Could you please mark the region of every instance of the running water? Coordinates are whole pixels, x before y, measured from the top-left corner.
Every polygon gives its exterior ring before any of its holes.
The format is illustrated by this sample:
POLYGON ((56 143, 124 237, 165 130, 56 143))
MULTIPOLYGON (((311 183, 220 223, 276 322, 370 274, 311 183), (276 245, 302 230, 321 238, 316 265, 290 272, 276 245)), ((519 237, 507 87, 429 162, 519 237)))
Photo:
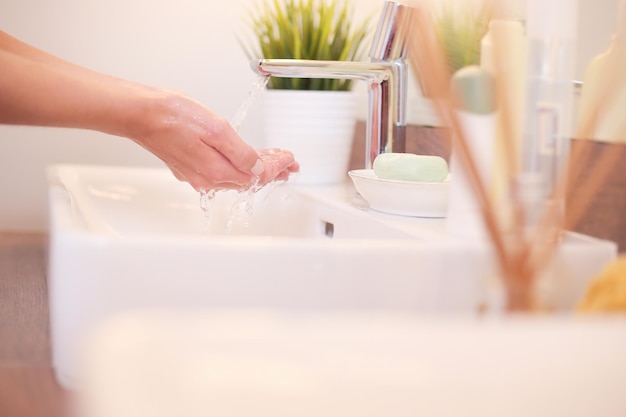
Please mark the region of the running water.
POLYGON ((256 98, 265 88, 269 81, 270 77, 269 75, 259 75, 253 83, 252 87, 249 92, 247 97, 239 107, 230 123, 234 130, 238 132, 248 112, 250 107, 256 98))
POLYGON ((209 234, 210 220, 211 222, 210 203, 214 198, 216 194, 216 189, 200 189, 200 207, 202 211, 204 216, 205 234, 209 234))
MULTIPOLYGON (((263 187, 259 185, 260 176, 255 176, 251 185, 248 189, 241 191, 231 211, 226 227, 229 234, 235 221, 240 221, 244 227, 248 225, 249 219, 254 213, 254 198, 257 192, 263 187)), ((256 78, 248 95, 236 112, 230 123, 233 129, 238 132, 252 104, 256 98, 266 86, 269 81, 270 75, 261 75, 256 78)), ((200 192, 200 207, 204 216, 205 230, 208 235, 211 219, 210 206, 215 197, 216 193, 216 189, 210 190, 202 189, 200 192)))
POLYGON ((226 230, 229 235, 235 222, 239 222, 244 227, 248 227, 250 218, 254 213, 254 199, 257 192, 263 187, 259 185, 259 177, 255 176, 252 185, 248 189, 241 191, 231 209, 229 218, 227 222, 226 230))

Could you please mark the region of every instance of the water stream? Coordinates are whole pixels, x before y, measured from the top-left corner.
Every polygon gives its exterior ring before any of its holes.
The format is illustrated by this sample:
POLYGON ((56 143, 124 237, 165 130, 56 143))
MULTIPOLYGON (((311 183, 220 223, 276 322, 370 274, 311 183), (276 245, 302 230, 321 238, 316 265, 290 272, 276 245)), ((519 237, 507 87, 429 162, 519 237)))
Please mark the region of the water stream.
MULTIPOLYGON (((250 187, 239 192, 239 195, 231 209, 229 218, 226 225, 226 230, 229 234, 235 222, 240 222, 244 227, 248 225, 249 219, 254 213, 254 198, 257 192, 263 187, 259 185, 259 177, 255 176, 250 187)), ((230 123, 234 130, 238 132, 252 104, 257 97, 265 88, 269 80, 270 76, 262 75, 256 78, 247 96, 236 112, 230 123)), ((210 190, 202 189, 200 192, 200 207, 204 216, 205 230, 208 235, 211 218, 210 207, 217 193, 215 189, 210 190)))
POLYGON ((248 95, 242 103, 231 120, 230 123, 234 130, 238 132, 248 112, 250 107, 256 98, 265 88, 269 81, 270 76, 266 75, 259 75, 255 80, 252 85, 252 87, 249 91, 248 95))

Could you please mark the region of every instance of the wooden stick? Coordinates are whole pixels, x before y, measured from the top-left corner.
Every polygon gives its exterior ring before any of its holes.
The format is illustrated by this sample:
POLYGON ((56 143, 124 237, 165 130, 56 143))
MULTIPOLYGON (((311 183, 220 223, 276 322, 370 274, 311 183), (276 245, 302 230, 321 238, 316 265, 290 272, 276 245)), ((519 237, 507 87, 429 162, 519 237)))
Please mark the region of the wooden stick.
POLYGON ((481 182, 478 169, 469 149, 467 138, 453 106, 453 100, 449 86, 449 75, 443 50, 435 36, 435 32, 430 11, 423 6, 417 8, 413 16, 413 26, 416 38, 412 40, 413 50, 409 56, 409 60, 414 72, 419 71, 423 78, 424 84, 430 87, 429 92, 438 113, 442 120, 446 120, 452 129, 454 146, 467 173, 470 184, 476 195, 489 237, 492 241, 500 269, 506 274, 509 267, 504 243, 492 205, 489 199, 487 190, 481 182))
MULTIPOLYGON (((568 210, 567 223, 563 223, 563 227, 573 227, 578 223, 590 205, 595 195, 623 154, 623 149, 619 152, 608 152, 604 148, 599 158, 598 168, 591 173, 584 171, 590 160, 591 156, 589 152, 585 152, 585 146, 580 146, 573 150, 570 156, 569 170, 565 169, 560 174, 557 181, 556 194, 557 200, 564 199, 568 189, 573 189, 575 183, 581 192, 576 200, 570 199, 568 210), (568 183, 568 173, 571 180, 568 183), (580 181, 583 176, 584 180, 580 181)), ((615 101, 620 90, 619 86, 626 87, 626 74, 622 74, 615 66, 604 77, 602 88, 597 96, 593 107, 594 111, 587 115, 583 115, 583 119, 578 133, 574 136, 585 139, 592 139, 596 124, 605 116, 605 112, 615 101)), ((559 219, 558 207, 549 207, 542 219, 540 231, 559 219)), ((553 254, 555 247, 533 260, 531 270, 538 271, 545 267, 553 254)), ((620 125, 619 134, 626 136, 626 121, 620 125)), ((537 244, 541 238, 538 233, 531 244, 531 248, 537 244)))
MULTIPOLYGON (((505 236, 500 228, 486 188, 481 182, 476 163, 470 151, 466 135, 455 110, 453 97, 449 87, 450 76, 443 51, 436 37, 430 11, 420 2, 413 16, 413 37, 409 61, 414 73, 421 75, 420 85, 424 85, 440 117, 452 128, 455 150, 468 175, 468 180, 481 209, 482 216, 496 255, 496 259, 507 289, 509 309, 529 309, 533 281, 551 260, 558 246, 562 223, 560 208, 554 205, 549 206, 542 215, 537 230, 528 237, 524 209, 515 177, 519 171, 514 145, 510 140, 513 136, 512 111, 509 107, 505 89, 501 87, 504 72, 502 60, 506 46, 495 39, 497 99, 504 135, 504 154, 508 177, 506 182, 511 200, 511 207, 514 212, 512 233, 505 236)), ((582 182, 583 192, 569 208, 569 223, 576 223, 587 209, 596 191, 615 165, 622 153, 604 153, 601 157, 600 169, 586 175, 582 182)), ((595 112, 587 116, 577 137, 590 138, 599 117, 615 98, 617 89, 611 87, 619 80, 626 83, 626 75, 612 71, 599 97, 595 112)), ((555 196, 558 201, 565 200, 569 176, 578 183, 590 156, 579 146, 571 153, 569 167, 558 174, 555 196)), ((626 121, 622 130, 626 133, 626 121)))

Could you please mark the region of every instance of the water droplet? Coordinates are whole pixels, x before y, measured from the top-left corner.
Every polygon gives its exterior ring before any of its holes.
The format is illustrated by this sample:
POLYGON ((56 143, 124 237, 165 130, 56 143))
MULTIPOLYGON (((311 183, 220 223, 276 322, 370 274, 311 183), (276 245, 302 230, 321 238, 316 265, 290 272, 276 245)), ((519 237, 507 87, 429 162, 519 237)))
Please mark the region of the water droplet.
POLYGON ((259 184, 260 176, 254 176, 251 186, 245 190, 239 192, 238 198, 236 200, 231 209, 230 215, 227 224, 227 232, 231 233, 234 222, 239 222, 244 227, 248 227, 250 219, 254 214, 254 201, 256 194, 264 187, 259 184))
POLYGON ((208 235, 211 219, 211 214, 210 210, 211 202, 215 197, 217 191, 213 189, 208 190, 206 189, 200 189, 200 207, 203 213, 204 219, 205 231, 208 235))

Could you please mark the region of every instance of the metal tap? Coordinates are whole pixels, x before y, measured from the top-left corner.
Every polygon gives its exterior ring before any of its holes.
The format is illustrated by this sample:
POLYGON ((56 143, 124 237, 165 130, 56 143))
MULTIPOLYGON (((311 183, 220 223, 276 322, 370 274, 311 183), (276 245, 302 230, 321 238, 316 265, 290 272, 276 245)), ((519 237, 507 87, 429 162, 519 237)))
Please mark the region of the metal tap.
POLYGON ((290 78, 326 78, 360 80, 366 82, 368 87, 368 116, 366 125, 365 168, 371 168, 376 155, 386 152, 404 152, 406 136, 406 102, 408 75, 408 66, 406 60, 408 52, 408 30, 413 9, 406 5, 392 1, 385 1, 370 53, 370 62, 348 61, 301 60, 293 59, 262 59, 251 61, 252 69, 262 75, 290 78))

